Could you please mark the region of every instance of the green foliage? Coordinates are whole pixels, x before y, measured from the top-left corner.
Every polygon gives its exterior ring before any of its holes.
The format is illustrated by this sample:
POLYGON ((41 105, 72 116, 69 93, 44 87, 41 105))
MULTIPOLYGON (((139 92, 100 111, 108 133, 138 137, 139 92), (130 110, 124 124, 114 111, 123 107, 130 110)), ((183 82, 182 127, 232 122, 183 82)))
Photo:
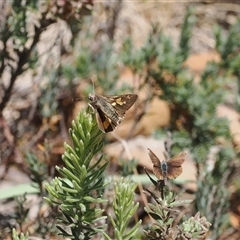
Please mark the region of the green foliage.
MULTIPOLYGON (((69 130, 73 143, 73 147, 65 143, 65 151, 63 158, 66 167, 62 168, 56 167, 63 177, 59 177, 54 179, 51 184, 45 184, 50 196, 46 198, 49 202, 58 206, 63 215, 59 217, 59 224, 58 228, 64 237, 69 237, 73 239, 89 239, 98 233, 102 233, 107 239, 111 239, 103 229, 107 226, 101 222, 107 218, 101 214, 105 211, 98 206, 106 202, 103 196, 103 191, 107 183, 103 174, 108 164, 103 162, 103 158, 101 157, 94 161, 94 157, 99 153, 102 148, 102 132, 98 129, 95 118, 85 109, 80 112, 75 121, 72 122, 73 128, 69 130)), ((137 185, 128 179, 122 179, 114 184, 114 189, 115 195, 113 201, 113 209, 116 217, 109 216, 114 229, 114 239, 133 239, 140 225, 141 221, 132 226, 129 231, 128 226, 129 222, 138 207, 138 203, 134 203, 134 191, 137 185)))
POLYGON ((207 218, 203 217, 201 219, 199 212, 193 217, 188 218, 190 219, 184 221, 179 228, 179 231, 177 239, 202 239, 205 234, 208 230, 211 225, 206 219, 207 218))
POLYGON ((183 24, 181 28, 181 35, 179 43, 179 56, 182 56, 183 60, 186 60, 190 53, 190 47, 189 40, 191 39, 192 33, 192 28, 196 21, 196 18, 194 14, 194 9, 190 7, 186 13, 183 24))
MULTIPOLYGON (((117 94, 130 86, 124 85, 117 89, 115 80, 119 77, 119 66, 123 65, 130 68, 139 78, 144 79, 144 84, 149 85, 151 90, 156 86, 161 89, 161 98, 169 103, 171 111, 171 122, 169 126, 173 137, 172 155, 187 147, 197 166, 197 187, 196 198, 194 202, 195 212, 191 218, 183 217, 177 228, 173 227, 178 207, 191 202, 187 200, 179 201, 175 194, 166 187, 160 197, 147 190, 154 200, 156 204, 150 204, 146 210, 156 221, 146 233, 152 239, 165 239, 170 236, 174 239, 186 239, 201 238, 204 233, 211 229, 211 238, 216 239, 225 230, 228 223, 227 210, 229 203, 230 194, 227 188, 231 182, 230 174, 236 154, 232 144, 227 120, 216 117, 217 105, 225 102, 228 85, 236 82, 236 108, 240 110, 240 73, 239 68, 240 58, 238 53, 239 47, 239 31, 240 21, 234 24, 225 38, 221 27, 215 27, 216 47, 222 59, 220 63, 209 63, 200 78, 200 82, 196 83, 183 64, 190 54, 190 44, 192 29, 195 20, 193 9, 188 9, 183 24, 179 43, 177 50, 169 37, 165 36, 158 26, 153 26, 145 45, 141 49, 135 50, 133 41, 130 37, 123 42, 121 51, 117 53, 113 42, 96 42, 88 30, 84 29, 76 39, 76 34, 79 30, 78 22, 84 22, 75 18, 70 27, 74 36, 73 43, 75 39, 81 43, 79 47, 74 47, 76 54, 74 64, 60 66, 57 73, 55 68, 52 73, 45 71, 50 75, 46 84, 42 89, 39 105, 41 109, 41 117, 49 118, 57 112, 58 104, 55 99, 60 88, 59 81, 60 73, 67 79, 69 86, 80 78, 90 78, 96 75, 96 82, 106 94, 117 94), (218 146, 218 151, 212 163, 208 158, 213 146, 218 146)), ((63 156, 65 167, 56 167, 61 176, 54 179, 52 183, 45 185, 50 195, 45 199, 58 207, 63 215, 59 217, 58 228, 63 236, 75 239, 89 239, 99 233, 110 239, 109 235, 104 232, 105 224, 102 206, 106 201, 103 196, 104 190, 107 183, 104 175, 107 165, 99 155, 102 148, 102 134, 98 129, 95 119, 88 111, 82 110, 73 124, 70 133, 72 139, 73 147, 65 143, 65 152, 63 156)), ((40 38, 41 33, 58 18, 65 19, 63 7, 55 16, 51 8, 51 3, 44 5, 46 10, 39 12, 39 1, 20 1, 14 0, 12 4, 12 15, 8 18, 0 35, 3 48, 0 55, 1 64, 0 71, 0 77, 13 59, 9 54, 13 52, 18 60, 11 67, 11 79, 9 86, 0 89, 3 100, 0 104, 0 115, 6 105, 12 88, 17 77, 29 68, 34 68, 39 56, 35 50, 36 45, 40 38), (34 32, 30 36, 27 30, 29 22, 28 13, 40 13, 37 23, 33 23, 34 32), (8 49, 9 45, 10 39, 13 44, 13 49, 8 49)), ((109 216, 114 229, 114 239, 133 239, 140 225, 140 220, 129 230, 129 221, 139 205, 133 202, 136 185, 129 180, 122 179, 114 185, 115 195, 113 199, 113 208, 115 216, 109 216)), ((38 164, 36 155, 28 153, 26 157, 29 165, 32 180, 37 183, 41 191, 46 169, 44 165, 38 164)), ((16 218, 21 225, 27 216, 28 209, 20 208, 16 218)), ((133 165, 129 165, 123 170, 124 174, 128 174, 133 165)), ((13 230, 13 239, 19 239, 15 230, 13 230)), ((17 202, 22 203, 26 200, 25 196, 17 202)), ((158 182, 151 180, 155 186, 159 188, 158 182)), ((26 239, 22 233, 20 239, 26 239)))
POLYGON ((156 195, 152 191, 146 190, 153 198, 155 200, 155 204, 149 203, 147 208, 145 210, 156 222, 151 225, 149 223, 149 229, 145 231, 145 232, 149 239, 157 239, 161 240, 170 239, 174 240, 189 239, 202 239, 203 235, 208 232, 211 225, 206 219, 205 217, 200 218, 200 214, 198 213, 193 217, 188 218, 184 215, 182 218, 177 220, 181 223, 176 224, 175 220, 179 211, 177 208, 184 205, 189 205, 193 200, 178 200, 174 193, 168 189, 168 187, 164 186, 162 181, 156 181, 149 176, 150 179, 156 187, 161 192, 161 197, 156 195))
POLYGON ((226 187, 227 181, 232 171, 233 162, 228 161, 233 159, 235 154, 231 147, 227 148, 227 147, 221 149, 216 155, 215 163, 211 168, 211 164, 207 164, 202 172, 199 177, 198 182, 197 180, 199 190, 196 194, 196 199, 200 199, 195 202, 196 208, 200 210, 203 215, 207 216, 208 219, 212 224, 213 231, 212 234, 213 239, 216 239, 222 233, 225 231, 228 223, 228 215, 227 211, 229 204, 230 194, 226 187))
MULTIPOLYGON (((82 79, 82 78, 93 79, 95 86, 101 88, 105 95, 114 95, 119 94, 126 90, 131 90, 131 86, 125 83, 117 87, 116 81, 119 77, 119 68, 122 64, 121 53, 116 52, 113 41, 103 41, 103 42, 98 39, 98 42, 95 42, 92 35, 89 31, 89 29, 84 29, 79 35, 78 40, 82 45, 76 45, 75 50, 75 56, 74 56, 76 60, 74 64, 67 64, 63 66, 63 76, 70 82, 75 80, 79 78, 82 79)), ((90 24, 89 19, 85 19, 84 23, 88 25, 90 24)))
POLYGON ((161 73, 165 70, 175 75, 181 71, 183 63, 188 56, 190 47, 189 48, 189 43, 191 36, 191 28, 194 22, 194 18, 192 14, 192 10, 189 10, 186 15, 183 25, 181 37, 179 44, 181 49, 175 51, 173 45, 169 37, 165 36, 162 31, 160 31, 158 26, 153 26, 148 38, 145 44, 140 50, 134 50, 132 41, 129 37, 123 44, 122 58, 125 65, 130 67, 133 71, 135 73, 145 78, 145 83, 147 83, 151 76, 155 78, 159 83, 163 81, 163 77, 161 73))
POLYGON ((26 194, 25 194, 22 196, 15 197, 15 200, 17 204, 16 208, 15 217, 16 220, 19 225, 21 230, 22 230, 23 226, 24 223, 27 217, 29 211, 29 207, 28 209, 26 202, 27 204, 26 194))
MULTIPOLYGON (((176 196, 172 190, 171 192, 169 188, 166 184, 165 180, 155 180, 146 172, 149 178, 156 188, 160 193, 160 197, 147 189, 146 190, 151 196, 155 200, 155 204, 149 203, 147 209, 145 206, 145 211, 156 221, 152 224, 149 224, 149 229, 145 231, 145 232, 149 239, 157 239, 161 240, 170 239, 174 240, 197 239, 201 239, 209 230, 211 223, 207 221, 205 217, 200 218, 200 213, 198 213, 193 217, 188 218, 184 215, 181 216, 180 212, 177 208, 185 205, 189 206, 192 200, 179 200, 176 196)), ((167 153, 171 151, 171 147, 172 143, 168 132, 168 138, 165 142, 165 147, 167 153)))
POLYGON ((225 75, 228 76, 233 73, 237 79, 236 82, 237 86, 235 94, 236 99, 235 102, 235 106, 238 111, 240 110, 240 69, 239 71, 240 59, 239 51, 240 43, 240 38, 239 34, 240 28, 240 19, 238 19, 238 20, 235 24, 231 26, 230 31, 225 34, 223 30, 220 26, 216 25, 214 28, 214 30, 216 41, 216 49, 219 53, 221 57, 221 61, 220 65, 225 71, 225 75))
POLYGON ((47 178, 47 164, 40 161, 39 160, 35 154, 28 152, 27 151, 25 159, 28 165, 28 166, 30 173, 30 177, 33 182, 38 185, 35 187, 40 190, 40 194, 43 195, 43 183, 47 178))
MULTIPOLYGON (((42 216, 42 214, 40 210, 35 220, 32 224, 31 227, 31 231, 35 233, 34 234, 45 238, 46 237, 51 235, 52 234, 56 234, 57 231, 56 226, 55 215, 56 217, 56 208, 52 207, 51 209, 49 206, 49 212, 48 216, 42 216)), ((29 219, 29 215, 30 207, 29 201, 27 199, 27 193, 26 193, 21 196, 18 196, 14 198, 17 205, 15 211, 14 218, 18 224, 19 225, 19 229, 23 232, 25 227, 25 224, 28 223, 29 219)), ((37 207, 40 209, 43 209, 43 199, 41 198, 39 203, 37 207)), ((44 192, 41 187, 41 186, 37 185, 41 196, 44 196, 44 192)), ((29 233, 27 236, 28 237, 29 233)))
MULTIPOLYGON (((122 239, 126 240, 135 239, 136 234, 139 229, 141 222, 141 220, 137 222, 133 227, 132 225, 130 230, 127 230, 129 222, 132 217, 135 213, 139 205, 139 203, 134 203, 134 196, 135 196, 134 192, 136 188, 137 184, 132 181, 132 180, 125 178, 121 178, 119 181, 115 182, 114 187, 114 191, 115 195, 113 199, 113 210, 115 214, 115 220, 113 216, 109 215, 111 222, 114 228, 114 239, 118 240, 122 240, 122 239)), ((105 232, 104 235, 106 239, 110 240, 113 238, 110 238, 105 232)))
POLYGON ((122 170, 120 174, 120 175, 125 177, 128 176, 132 174, 134 169, 136 168, 138 163, 136 159, 133 159, 129 161, 126 161, 122 159, 120 159, 119 164, 121 166, 122 170))
POLYGON ((170 39, 163 34, 157 27, 153 28, 146 43, 141 49, 135 50, 132 48, 133 44, 129 38, 123 45, 123 49, 128 52, 123 54, 123 60, 137 75, 144 78, 147 85, 153 79, 161 90, 161 94, 160 98, 169 102, 171 113, 171 120, 169 128, 172 131, 173 141, 171 156, 185 148, 189 149, 197 167, 197 186, 198 188, 195 207, 196 212, 200 212, 209 220, 213 222, 211 229, 213 237, 217 237, 228 223, 225 217, 221 219, 215 216, 225 215, 227 206, 229 202, 229 196, 227 188, 232 164, 235 154, 229 129, 229 124, 227 120, 216 116, 217 106, 225 101, 227 93, 226 88, 232 81, 229 77, 229 71, 227 68, 224 75, 223 68, 229 67, 237 60, 233 56, 238 56, 235 51, 239 48, 238 34, 239 22, 230 30, 229 36, 224 42, 220 35, 220 29, 218 33, 217 49, 221 52, 222 60, 221 64, 213 63, 209 63, 201 76, 199 83, 196 83, 185 67, 184 62, 189 53, 189 44, 191 36, 191 29, 195 20, 191 9, 189 9, 185 17, 179 45, 179 49, 175 50, 170 39), (212 169, 208 170, 208 157, 213 146, 218 146, 220 152, 225 152, 224 156, 219 154, 212 169), (230 142, 227 146, 218 144, 220 139, 230 142), (207 211, 204 202, 209 204, 209 206, 220 206, 218 207, 212 207, 207 211), (223 173, 225 177, 221 180, 218 176, 223 176, 223 173), (230 171, 223 171, 230 167, 230 171))
POLYGON ((28 234, 26 234, 26 236, 22 233, 20 234, 20 238, 18 235, 15 229, 16 228, 13 228, 12 233, 12 239, 15 240, 28 240, 29 238, 28 239, 28 234))
MULTIPOLYGON (((103 211, 99 206, 106 201, 102 196, 106 184, 103 172, 108 164, 103 163, 102 157, 96 156, 97 160, 92 156, 99 154, 102 147, 101 138, 101 133, 98 129, 95 121, 90 114, 85 112, 79 115, 77 121, 73 123, 73 128, 70 132, 74 146, 73 148, 66 144, 66 151, 63 157, 66 168, 57 168, 62 177, 55 178, 52 185, 47 184, 47 188, 52 195, 47 198, 51 203, 55 203, 60 208, 63 215, 60 219, 59 224, 59 228, 62 235, 78 239, 90 239, 92 235, 101 232, 104 226, 100 224, 105 217, 101 215, 103 211)), ((19 75, 31 67, 36 67, 36 63, 40 56, 36 51, 36 45, 40 38, 41 33, 45 31, 51 24, 57 21, 58 17, 64 19, 65 16, 60 14, 68 10, 67 5, 68 1, 61 6, 57 6, 48 1, 42 4, 38 1, 12 1, 13 13, 6 22, 6 27, 1 36, 4 41, 2 45, 4 46, 1 56, 1 70, 0 75, 2 75, 5 63, 13 62, 8 53, 15 51, 17 62, 12 65, 17 68, 12 70, 12 75, 11 82, 4 93, 2 102, 0 107, 2 112, 9 99, 10 93, 15 81, 19 75), (36 21, 29 21, 30 12, 36 13, 36 21), (6 44, 12 37, 13 49, 7 49, 11 44, 6 44), (29 25, 32 30, 31 35, 28 30, 29 25)), ((60 83, 60 73, 63 72, 73 79, 78 75, 73 72, 61 70, 61 64, 58 69, 54 67, 49 70, 50 65, 43 73, 49 75, 41 86, 41 95, 39 100, 40 116, 48 119, 52 116, 57 113, 58 104, 56 100, 61 88, 60 83)), ((76 69, 80 73, 87 69, 85 64, 93 65, 97 70, 99 76, 102 83, 112 83, 106 85, 105 91, 108 87, 110 93, 115 87, 115 83, 111 81, 118 76, 117 65, 117 54, 112 55, 112 46, 108 44, 103 45, 103 49, 102 54, 91 55, 90 61, 97 62, 96 66, 90 63, 86 56, 80 56, 80 62, 76 69), (108 61, 108 65, 102 64, 103 61, 108 61), (115 72, 109 71, 115 68, 115 72), (105 79, 112 79, 109 82, 105 79)), ((43 180, 47 179, 47 170, 45 165, 38 161, 37 156, 33 153, 27 153, 26 157, 32 181, 36 183, 42 196, 44 196, 43 180)), ((39 215, 36 223, 40 225, 34 234, 40 234, 45 237, 56 228, 47 219, 39 215), (53 229, 48 229, 50 225, 53 229)), ((18 215, 19 222, 23 223, 27 215, 28 209, 22 208, 18 215)), ((76 24, 71 24, 75 32, 79 31, 76 24)), ((53 206, 50 212, 56 212, 53 206)), ((53 214, 49 214, 50 218, 54 218, 53 214)), ((6 89, 1 87, 1 91, 6 89)), ((71 6, 75 6, 73 2, 71 6)), ((73 16, 71 11, 70 15, 73 16)))
POLYGON ((227 35, 224 36, 224 32, 222 28, 221 27, 217 25, 214 27, 214 31, 216 40, 216 48, 220 54, 221 55, 222 63, 225 68, 232 67, 231 63, 232 63, 237 56, 238 59, 238 50, 240 46, 240 38, 239 34, 240 28, 240 19, 238 19, 238 21, 233 25, 231 27, 227 35))
POLYGON ((76 65, 67 65, 63 67, 63 72, 64 76, 71 80, 71 76, 83 78, 91 78, 95 75, 97 79, 94 79, 101 87, 105 92, 110 95, 114 93, 116 94, 116 85, 115 80, 119 77, 118 66, 119 58, 117 54, 114 50, 112 42, 103 42, 95 43, 100 45, 99 47, 102 51, 94 51, 93 46, 93 42, 87 40, 90 40, 92 36, 88 33, 87 29, 86 32, 82 32, 79 37, 80 42, 81 40, 81 45, 76 47, 77 48, 75 52, 77 52, 76 57, 75 55, 76 61, 76 65))
MULTIPOLYGON (((231 138, 227 119, 219 119, 216 115, 217 105, 225 102, 226 86, 233 80, 228 78, 229 70, 226 69, 226 73, 222 75, 222 69, 228 67, 239 79, 239 71, 237 67, 239 62, 238 54, 235 54, 239 41, 227 42, 223 45, 221 55, 223 60, 220 64, 209 63, 201 76, 200 82, 197 84, 184 66, 184 62, 188 56, 190 51, 189 43, 191 38, 191 28, 195 20, 190 9, 185 17, 178 49, 174 49, 172 42, 155 25, 144 47, 138 50, 134 49, 130 38, 124 42, 120 58, 116 55, 112 44, 99 44, 102 51, 90 53, 86 49, 80 52, 77 71, 77 76, 88 77, 97 73, 97 81, 104 91, 111 94, 116 92, 114 80, 118 78, 118 72, 117 67, 120 61, 133 70, 133 72, 144 78, 147 85, 153 78, 162 91, 161 98, 168 101, 171 107, 171 121, 170 128, 173 134, 173 146, 172 151, 173 155, 184 148, 189 149, 196 164, 198 172, 197 181, 198 190, 196 194, 195 207, 196 214, 189 218, 183 217, 182 221, 175 230, 173 227, 176 209, 175 208, 191 202, 187 201, 179 201, 171 191, 166 190, 160 198, 151 193, 157 204, 149 204, 147 211, 157 222, 146 234, 153 239, 165 239, 171 235, 173 239, 200 238, 211 228, 211 238, 216 239, 225 230, 228 223, 227 211, 230 195, 227 189, 231 167, 231 163, 235 156, 232 144, 220 146, 219 145, 219 138, 231 142, 231 138), (219 150, 212 168, 209 168, 208 157, 212 146, 219 146, 219 150), (200 214, 207 217, 200 217, 200 214)), ((127 231, 127 227, 130 217, 134 213, 136 205, 131 201, 132 195, 124 189, 125 183, 122 190, 116 183, 113 207, 116 218, 110 217, 114 230, 114 239, 131 239, 140 223, 136 224, 131 231, 127 231), (127 215, 128 206, 134 211, 127 215), (123 198, 124 191, 131 196, 123 198)), ((237 39, 237 27, 233 27, 230 33, 231 38, 237 39)), ((65 211, 65 217, 69 216, 69 211, 65 211)), ((108 235, 104 234, 106 238, 110 239, 108 235)), ((78 156, 82 154, 80 150, 78 156)))
POLYGON ((62 235, 74 239, 90 239, 95 234, 102 231, 104 225, 95 225, 105 218, 100 215, 104 211, 96 206, 106 201, 102 196, 105 185, 103 173, 107 166, 107 163, 102 163, 102 157, 98 158, 95 163, 92 160, 95 155, 99 153, 102 148, 101 136, 102 134, 98 128, 95 120, 92 115, 85 110, 83 110, 78 114, 76 121, 72 122, 73 129, 70 129, 70 133, 73 143, 73 147, 65 143, 65 152, 62 159, 67 167, 61 168, 57 167, 57 169, 62 176, 54 179, 51 185, 47 183, 46 187, 52 198, 47 198, 49 202, 59 205, 60 209, 64 216, 60 218, 61 226, 58 227, 62 235), (62 226, 69 226, 69 234, 66 228, 62 226))

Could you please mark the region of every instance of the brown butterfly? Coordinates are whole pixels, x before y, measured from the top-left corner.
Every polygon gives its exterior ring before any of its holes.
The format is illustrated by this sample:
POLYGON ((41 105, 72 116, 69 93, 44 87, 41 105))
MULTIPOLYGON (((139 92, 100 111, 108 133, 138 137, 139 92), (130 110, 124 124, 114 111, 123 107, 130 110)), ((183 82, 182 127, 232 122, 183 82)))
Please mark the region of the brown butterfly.
POLYGON ((128 94, 116 96, 104 96, 98 95, 94 93, 90 93, 88 99, 89 97, 90 104, 96 111, 96 117, 99 129, 103 132, 110 132, 112 131, 120 124, 124 117, 125 113, 135 102, 138 96, 139 95, 133 94, 128 94))
POLYGON ((165 183, 167 179, 174 179, 178 177, 182 172, 182 165, 185 160, 186 154, 187 153, 180 153, 167 161, 162 160, 160 161, 158 157, 149 149, 149 156, 153 164, 153 172, 158 179, 160 180, 164 180, 165 183))

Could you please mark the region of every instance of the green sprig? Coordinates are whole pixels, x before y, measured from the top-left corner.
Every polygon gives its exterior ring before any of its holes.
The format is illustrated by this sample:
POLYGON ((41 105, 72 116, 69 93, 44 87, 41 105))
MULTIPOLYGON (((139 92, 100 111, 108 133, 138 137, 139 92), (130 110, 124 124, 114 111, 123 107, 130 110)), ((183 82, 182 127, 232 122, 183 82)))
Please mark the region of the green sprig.
POLYGON ((101 215, 103 210, 98 207, 100 203, 107 202, 102 196, 103 191, 107 183, 104 180, 103 175, 108 163, 102 163, 103 160, 101 156, 94 162, 93 160, 95 155, 101 151, 103 145, 101 139, 102 133, 98 128, 95 119, 87 110, 82 110, 72 124, 73 128, 69 132, 73 143, 73 147, 65 143, 65 152, 62 158, 66 166, 62 168, 55 167, 62 176, 54 179, 51 185, 46 183, 46 187, 52 198, 47 198, 47 200, 53 204, 58 204, 63 216, 59 217, 59 221, 61 225, 57 226, 63 236, 72 238, 73 239, 89 239, 98 232, 102 232, 105 225, 98 224, 107 217, 101 215))
MULTIPOLYGON (((129 222, 133 215, 136 211, 139 205, 139 203, 135 203, 134 200, 134 196, 135 196, 134 192, 136 188, 137 184, 132 181, 132 180, 125 178, 121 178, 120 180, 114 183, 114 189, 115 195, 113 199, 113 210, 115 214, 115 219, 113 216, 109 215, 110 220, 114 228, 114 239, 119 240, 125 239, 124 240, 134 239, 135 236, 141 223, 141 220, 137 222, 134 226, 132 226, 130 230, 128 227, 129 222)), ((105 233, 104 235, 108 240, 112 239, 105 233)))

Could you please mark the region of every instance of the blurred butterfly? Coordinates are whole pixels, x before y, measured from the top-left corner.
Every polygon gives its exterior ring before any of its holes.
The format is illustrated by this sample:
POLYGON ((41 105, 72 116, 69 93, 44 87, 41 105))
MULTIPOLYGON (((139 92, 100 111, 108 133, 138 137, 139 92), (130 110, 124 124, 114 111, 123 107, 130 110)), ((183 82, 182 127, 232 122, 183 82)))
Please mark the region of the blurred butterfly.
POLYGON ((113 131, 121 122, 123 119, 126 111, 131 108, 131 107, 135 102, 138 96, 139 95, 133 94, 128 94, 116 96, 104 96, 98 95, 94 93, 90 93, 89 96, 90 105, 95 109, 97 122, 99 129, 104 133, 113 131))
POLYGON ((149 156, 153 164, 153 172, 158 179, 160 180, 164 180, 165 184, 167 179, 174 179, 178 177, 182 172, 182 165, 185 160, 186 156, 186 153, 180 153, 167 161, 162 160, 160 161, 158 157, 149 149, 149 156))

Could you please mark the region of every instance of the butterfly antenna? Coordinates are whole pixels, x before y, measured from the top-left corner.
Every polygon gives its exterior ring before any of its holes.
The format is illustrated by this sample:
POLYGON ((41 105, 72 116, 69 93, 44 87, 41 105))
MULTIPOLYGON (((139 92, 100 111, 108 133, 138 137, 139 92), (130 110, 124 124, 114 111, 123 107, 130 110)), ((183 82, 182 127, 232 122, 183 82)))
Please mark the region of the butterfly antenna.
POLYGON ((95 76, 91 78, 93 89, 93 93, 95 93, 95 89, 94 80, 96 77, 95 76))

